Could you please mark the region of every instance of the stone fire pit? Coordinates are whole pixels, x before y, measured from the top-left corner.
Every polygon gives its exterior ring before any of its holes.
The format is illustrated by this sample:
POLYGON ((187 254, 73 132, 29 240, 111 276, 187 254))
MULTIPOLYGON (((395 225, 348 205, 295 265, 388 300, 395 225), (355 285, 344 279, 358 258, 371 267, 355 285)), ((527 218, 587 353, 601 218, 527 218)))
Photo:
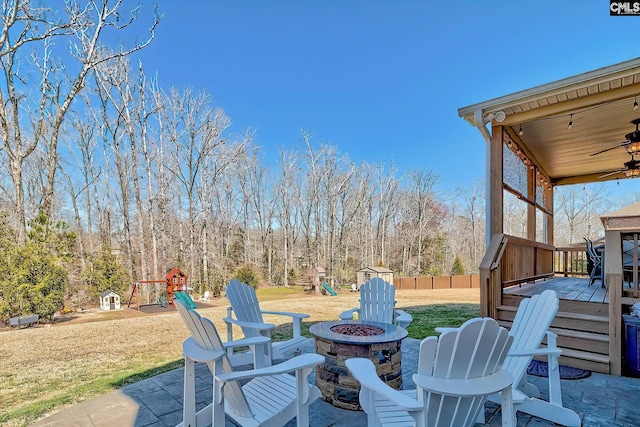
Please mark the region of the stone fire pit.
POLYGON ((358 399, 360 385, 350 374, 344 363, 348 358, 359 357, 368 358, 374 363, 378 376, 386 383, 394 389, 401 389, 402 385, 401 354, 401 342, 407 335, 407 331, 403 328, 394 325, 372 322, 340 320, 328 322, 322 322, 312 325, 309 331, 315 338, 316 353, 325 356, 325 362, 318 366, 316 373, 316 384, 322 392, 322 399, 337 407, 354 410, 361 410, 358 399))

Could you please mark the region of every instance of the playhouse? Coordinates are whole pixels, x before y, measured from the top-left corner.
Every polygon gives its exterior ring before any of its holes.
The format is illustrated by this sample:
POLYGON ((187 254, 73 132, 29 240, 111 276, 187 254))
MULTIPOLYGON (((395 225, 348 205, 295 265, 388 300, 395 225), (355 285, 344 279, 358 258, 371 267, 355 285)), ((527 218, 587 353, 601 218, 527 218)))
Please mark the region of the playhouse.
POLYGON ((100 308, 103 310, 115 310, 120 309, 120 296, 114 292, 110 290, 106 290, 100 294, 100 308))
POLYGON ((174 297, 176 292, 186 292, 188 289, 188 276, 179 269, 175 268, 168 272, 165 276, 167 286, 166 290, 167 294, 167 301, 172 307, 174 297))

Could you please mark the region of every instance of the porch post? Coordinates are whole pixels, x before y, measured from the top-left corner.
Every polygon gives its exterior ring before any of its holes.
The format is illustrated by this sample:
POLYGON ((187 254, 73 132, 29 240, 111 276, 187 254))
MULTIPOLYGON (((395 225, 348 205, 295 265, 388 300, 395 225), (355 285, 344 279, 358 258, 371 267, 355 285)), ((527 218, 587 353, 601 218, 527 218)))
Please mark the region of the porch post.
POLYGON ((621 361, 622 357, 622 318, 621 307, 623 280, 621 245, 621 234, 619 230, 606 230, 606 223, 605 225, 605 263, 604 267, 605 275, 605 283, 608 289, 609 301, 609 354, 610 374, 620 376, 622 371, 622 365, 621 361))
POLYGON ((499 125, 494 125, 491 132, 489 182, 490 193, 488 197, 490 208, 490 219, 488 219, 489 232, 488 235, 489 241, 494 235, 503 233, 503 144, 503 126, 499 125))
MULTIPOLYGON (((529 203, 527 205, 527 239, 532 241, 536 241, 536 232, 537 228, 536 219, 536 208, 535 204, 529 203)), ((536 201, 536 190, 535 169, 529 166, 531 165, 526 165, 527 169, 527 196, 530 201, 536 201)))
POLYGON ((553 213, 549 215, 545 215, 545 239, 544 243, 555 245, 554 240, 554 202, 553 204, 554 196, 554 186, 548 189, 544 189, 544 204, 548 211, 553 213))

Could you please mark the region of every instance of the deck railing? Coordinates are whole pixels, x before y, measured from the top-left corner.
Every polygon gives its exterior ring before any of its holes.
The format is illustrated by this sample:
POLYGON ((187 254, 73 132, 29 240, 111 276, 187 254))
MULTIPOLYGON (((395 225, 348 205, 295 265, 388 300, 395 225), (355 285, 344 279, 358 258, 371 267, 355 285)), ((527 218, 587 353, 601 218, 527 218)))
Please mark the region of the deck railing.
POLYGON ((554 246, 517 237, 497 233, 492 239, 480 266, 480 284, 481 290, 480 295, 481 315, 486 316, 497 317, 497 308, 502 302, 502 288, 524 283, 547 277, 554 277, 554 246))
POLYGON ((589 268, 590 262, 585 247, 556 247, 554 253, 554 272, 565 277, 574 276, 582 276, 589 275, 589 268))

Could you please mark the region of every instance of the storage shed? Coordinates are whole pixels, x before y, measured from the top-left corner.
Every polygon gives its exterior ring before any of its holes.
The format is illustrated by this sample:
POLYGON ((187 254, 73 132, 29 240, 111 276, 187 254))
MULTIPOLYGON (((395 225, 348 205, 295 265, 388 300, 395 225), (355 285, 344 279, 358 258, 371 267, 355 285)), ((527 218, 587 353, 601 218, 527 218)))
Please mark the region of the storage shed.
POLYGON ((120 296, 114 292, 110 290, 105 290, 107 291, 102 292, 100 296, 100 308, 103 310, 115 310, 120 309, 120 296))
POLYGON ((374 278, 380 278, 387 282, 393 284, 393 271, 384 267, 379 266, 375 267, 365 267, 361 269, 356 271, 358 287, 368 281, 374 278))

